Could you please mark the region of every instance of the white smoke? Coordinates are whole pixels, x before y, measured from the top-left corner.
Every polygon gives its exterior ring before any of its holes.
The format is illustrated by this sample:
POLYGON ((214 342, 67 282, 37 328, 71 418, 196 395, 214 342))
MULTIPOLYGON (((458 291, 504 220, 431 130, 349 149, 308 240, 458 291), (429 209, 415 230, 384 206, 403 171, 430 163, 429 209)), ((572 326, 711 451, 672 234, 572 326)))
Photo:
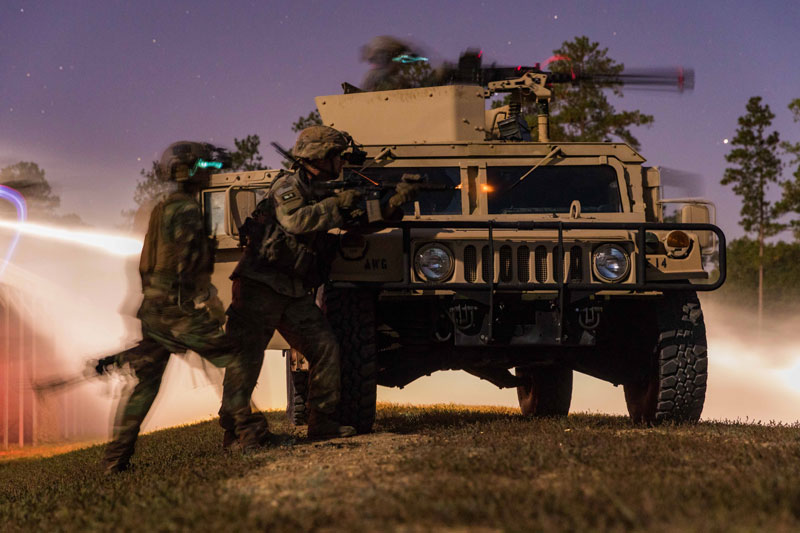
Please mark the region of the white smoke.
MULTIPOLYGON (((25 233, 1 282, 34 296, 46 304, 36 318, 37 328, 53 339, 61 366, 37 371, 38 376, 77 372, 83 369, 86 360, 122 349, 141 338, 138 322, 133 315, 141 299, 137 270, 138 250, 130 241, 119 241, 130 247, 121 255, 105 247, 86 247, 84 238, 78 243, 25 233)), ((797 422, 800 414, 795 406, 800 404, 800 324, 791 316, 767 321, 764 331, 759 335, 752 312, 740 311, 704 298, 703 303, 708 330, 709 350, 709 386, 703 418, 797 422)), ((173 357, 168 367, 157 401, 143 430, 150 430, 215 417, 219 406, 219 372, 205 376, 191 360, 196 354, 185 358, 173 357)), ((379 388, 379 400, 415 404, 452 403, 471 405, 517 405, 515 390, 503 390, 462 372, 439 372, 430 377, 423 378, 402 389, 379 388)), ((622 389, 576 373, 572 411, 626 415, 622 389)), ((254 399, 260 408, 284 408, 286 400, 285 362, 278 351, 268 351, 254 399)), ((109 425, 114 396, 119 393, 120 383, 99 381, 85 386, 93 405, 81 405, 81 416, 100 418, 109 425)), ((11 237, 12 231, 0 228, 0 254, 11 237)))

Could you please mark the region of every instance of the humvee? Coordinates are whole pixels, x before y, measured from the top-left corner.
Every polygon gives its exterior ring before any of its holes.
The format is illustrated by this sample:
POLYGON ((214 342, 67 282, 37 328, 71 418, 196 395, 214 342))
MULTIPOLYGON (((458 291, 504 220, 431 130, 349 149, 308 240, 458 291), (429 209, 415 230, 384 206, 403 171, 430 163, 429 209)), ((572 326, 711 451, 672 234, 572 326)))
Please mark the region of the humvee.
MULTIPOLYGON (((351 170, 376 182, 396 182, 406 171, 423 175, 429 183, 454 185, 450 190, 422 194, 400 222, 383 223, 377 231, 339 231, 339 248, 328 283, 318 291, 318 302, 340 339, 342 351, 341 422, 369 432, 374 422, 377 386, 402 387, 437 370, 462 370, 501 387, 516 388, 521 412, 538 417, 568 414, 575 370, 622 386, 629 413, 636 423, 697 421, 702 413, 708 373, 706 332, 697 292, 718 289, 725 280, 725 236, 713 223, 713 204, 700 199, 664 200, 659 171, 627 144, 615 142, 553 142, 548 136, 549 75, 531 67, 519 75, 482 84, 458 84, 388 91, 356 92, 316 97, 316 105, 324 124, 349 132, 368 154, 365 165, 351 170), (535 99, 539 109, 537 142, 531 141, 517 104, 523 96, 535 99), (486 99, 501 92, 511 92, 511 104, 490 110, 486 99), (680 222, 664 222, 665 205, 679 203, 680 222), (719 262, 714 269, 706 266, 713 253, 719 262)), ((230 298, 229 276, 240 256, 237 229, 266 193, 279 170, 217 173, 201 198, 208 229, 217 228, 216 284, 224 300, 230 298)), ((308 368, 302 356, 275 338, 270 347, 287 349, 288 412, 295 422, 302 424, 308 368)))

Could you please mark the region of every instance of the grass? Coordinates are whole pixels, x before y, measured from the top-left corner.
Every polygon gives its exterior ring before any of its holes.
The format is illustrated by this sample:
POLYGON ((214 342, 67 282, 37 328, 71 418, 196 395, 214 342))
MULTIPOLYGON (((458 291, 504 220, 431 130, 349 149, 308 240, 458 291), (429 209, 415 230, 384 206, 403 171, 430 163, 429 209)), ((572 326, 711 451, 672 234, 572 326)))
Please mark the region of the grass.
MULTIPOLYGON (((47 458, 16 459, 0 462, 0 523, 5 531, 54 530, 263 530, 278 531, 337 530, 360 531, 390 530, 527 531, 800 531, 800 426, 707 422, 692 426, 637 428, 621 417, 577 414, 564 419, 530 420, 507 408, 417 407, 381 404, 375 434, 324 442, 308 442, 298 437, 294 443, 248 456, 224 453, 220 448, 221 430, 212 422, 161 431, 141 437, 132 472, 105 479, 98 464, 103 448, 96 446, 47 458)), ((290 432, 279 411, 267 414, 275 431, 290 432)))

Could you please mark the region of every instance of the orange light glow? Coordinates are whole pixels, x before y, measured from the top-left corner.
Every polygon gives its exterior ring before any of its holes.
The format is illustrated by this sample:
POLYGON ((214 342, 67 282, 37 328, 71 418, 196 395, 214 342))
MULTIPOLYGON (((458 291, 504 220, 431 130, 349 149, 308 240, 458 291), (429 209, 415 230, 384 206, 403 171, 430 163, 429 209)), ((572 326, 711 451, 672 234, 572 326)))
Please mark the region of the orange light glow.
POLYGON ((460 183, 454 187, 457 190, 461 190, 462 188, 462 184, 460 183))
POLYGON ((494 187, 488 184, 482 184, 481 189, 484 192, 489 193, 494 192, 494 187))

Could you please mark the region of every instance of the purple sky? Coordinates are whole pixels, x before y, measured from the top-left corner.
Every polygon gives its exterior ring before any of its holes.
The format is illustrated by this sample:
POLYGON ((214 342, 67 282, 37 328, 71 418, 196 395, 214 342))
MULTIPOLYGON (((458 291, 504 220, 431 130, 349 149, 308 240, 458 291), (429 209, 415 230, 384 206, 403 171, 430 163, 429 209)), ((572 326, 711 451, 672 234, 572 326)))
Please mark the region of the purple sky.
POLYGON ((761 95, 778 116, 773 124, 787 140, 800 141, 800 124, 793 123, 785 106, 800 95, 799 36, 800 2, 663 2, 488 2, 469 1, 449 2, 322 2, 102 1, 38 2, 4 0, 0 6, 0 167, 25 159, 39 162, 62 199, 62 212, 78 212, 88 223, 110 227, 122 222, 119 211, 133 206, 132 195, 139 172, 170 143, 179 139, 209 140, 232 147, 233 138, 253 133, 261 135, 266 163, 275 166, 279 158, 268 150, 268 140, 292 144, 291 122, 312 109, 314 95, 339 93, 342 80, 357 84, 367 68, 358 58, 358 48, 376 35, 389 34, 421 43, 433 61, 454 60, 465 47, 482 47, 487 60, 510 64, 541 62, 564 41, 583 34, 609 48, 609 55, 629 67, 686 65, 696 70, 696 90, 684 94, 631 92, 615 104, 620 110, 637 108, 655 116, 655 125, 635 130, 649 163, 699 173, 705 182, 696 190, 720 204, 719 224, 733 237, 743 233, 737 225, 739 203, 729 190, 718 185, 730 146, 722 142, 732 136, 749 96, 761 95))

